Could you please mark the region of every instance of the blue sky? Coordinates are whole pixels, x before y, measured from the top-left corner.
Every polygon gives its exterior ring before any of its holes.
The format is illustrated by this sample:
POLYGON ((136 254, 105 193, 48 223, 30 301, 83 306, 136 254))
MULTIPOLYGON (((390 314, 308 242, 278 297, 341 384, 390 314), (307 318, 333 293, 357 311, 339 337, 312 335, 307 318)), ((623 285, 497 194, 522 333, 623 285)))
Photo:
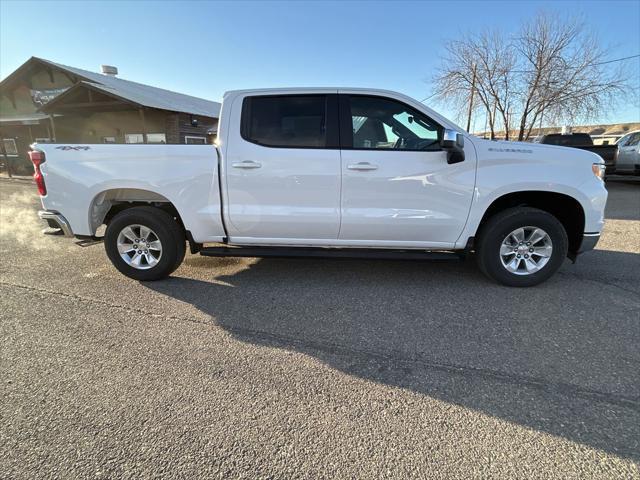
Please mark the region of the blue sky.
MULTIPOLYGON (((38 56, 69 65, 96 71, 104 63, 118 66, 121 77, 218 101, 226 89, 280 86, 354 86, 385 88, 400 91, 421 100, 432 92, 428 81, 438 66, 444 42, 463 33, 489 27, 515 31, 521 22, 544 10, 566 18, 580 14, 609 50, 609 58, 617 58, 640 53, 640 0, 621 1, 435 2, 304 2, 120 1, 34 2, 2 0, 0 4, 0 75, 2 79, 31 56, 38 56)), ((639 106, 634 102, 606 115, 601 121, 640 121, 639 106)), ((640 84, 640 59, 633 59, 627 68, 636 85, 640 84)), ((435 107, 445 114, 450 114, 446 105, 435 107)))

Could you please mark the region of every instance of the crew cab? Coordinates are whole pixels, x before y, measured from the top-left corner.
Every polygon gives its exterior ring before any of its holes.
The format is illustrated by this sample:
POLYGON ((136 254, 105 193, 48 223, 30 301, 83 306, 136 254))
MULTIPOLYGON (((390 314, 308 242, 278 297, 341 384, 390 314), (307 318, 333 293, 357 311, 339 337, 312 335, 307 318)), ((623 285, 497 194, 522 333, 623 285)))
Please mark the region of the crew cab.
POLYGON ((593 153, 562 147, 477 139, 423 104, 401 94, 382 90, 329 88, 234 90, 224 95, 216 145, 33 145, 31 155, 43 208, 38 215, 59 233, 84 239, 103 240, 108 257, 119 271, 136 280, 158 280, 171 274, 182 262, 188 242, 191 252, 212 256, 299 256, 422 259, 456 258, 471 252, 476 255, 480 269, 494 280, 509 286, 534 286, 551 276, 569 258, 595 247, 604 223, 603 213, 607 197, 602 159, 593 153), (106 225, 104 236, 96 237, 100 226, 106 225))

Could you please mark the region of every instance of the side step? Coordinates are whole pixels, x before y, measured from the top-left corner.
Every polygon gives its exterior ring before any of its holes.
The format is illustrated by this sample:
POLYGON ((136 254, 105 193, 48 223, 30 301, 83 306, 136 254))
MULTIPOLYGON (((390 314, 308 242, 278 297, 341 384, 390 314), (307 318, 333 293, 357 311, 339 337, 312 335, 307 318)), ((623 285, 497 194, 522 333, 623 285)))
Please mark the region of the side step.
POLYGON ((382 249, 331 248, 303 247, 205 247, 200 250, 200 255, 214 257, 269 257, 292 258, 329 258, 411 260, 448 261, 459 261, 465 258, 464 252, 444 251, 404 250, 382 249))
POLYGON ((46 235, 57 236, 64 236, 64 233, 62 229, 57 227, 47 227, 42 230, 42 233, 46 235))
POLYGON ((103 238, 101 237, 87 236, 76 236, 77 242, 76 240, 75 244, 81 247, 87 247, 98 244, 103 242, 103 238))

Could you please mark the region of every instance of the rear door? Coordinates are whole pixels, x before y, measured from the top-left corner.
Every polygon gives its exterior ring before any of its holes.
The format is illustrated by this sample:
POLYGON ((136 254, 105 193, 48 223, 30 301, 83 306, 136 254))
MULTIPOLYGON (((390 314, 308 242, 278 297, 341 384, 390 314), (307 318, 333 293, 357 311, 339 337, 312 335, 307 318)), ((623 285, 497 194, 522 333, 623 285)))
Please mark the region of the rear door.
POLYGON ((225 172, 227 203, 225 212, 226 226, 231 240, 236 243, 299 244, 313 239, 335 240, 338 236, 340 221, 340 154, 338 138, 337 97, 335 93, 245 96, 236 98, 233 106, 225 162, 225 172))
POLYGON ((400 246, 450 247, 456 242, 464 227, 472 200, 475 178, 475 151, 470 143, 465 147, 466 161, 454 164, 447 164, 447 154, 440 146, 443 128, 418 110, 394 98, 344 93, 340 93, 340 110, 342 157, 342 214, 340 239, 358 244, 400 246))

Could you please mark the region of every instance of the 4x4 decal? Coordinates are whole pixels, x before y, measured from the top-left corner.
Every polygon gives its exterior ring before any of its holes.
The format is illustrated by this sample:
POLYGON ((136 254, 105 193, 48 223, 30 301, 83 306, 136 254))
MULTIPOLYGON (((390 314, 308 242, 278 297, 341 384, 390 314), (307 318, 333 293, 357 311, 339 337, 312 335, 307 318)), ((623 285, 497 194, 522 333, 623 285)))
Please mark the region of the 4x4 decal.
POLYGON ((57 149, 64 150, 64 151, 73 150, 77 151, 81 150, 85 150, 84 151, 91 149, 90 148, 89 146, 59 146, 55 148, 57 149))

